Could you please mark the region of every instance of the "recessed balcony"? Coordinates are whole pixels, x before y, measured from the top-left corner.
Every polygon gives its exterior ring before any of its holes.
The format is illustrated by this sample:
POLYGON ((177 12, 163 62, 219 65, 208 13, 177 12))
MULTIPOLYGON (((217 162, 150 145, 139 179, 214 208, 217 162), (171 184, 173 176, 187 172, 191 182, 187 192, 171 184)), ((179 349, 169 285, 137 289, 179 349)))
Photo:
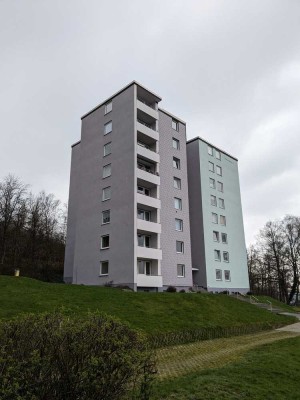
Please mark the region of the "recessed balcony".
POLYGON ((137 102, 137 108, 143 112, 151 116, 152 118, 157 119, 158 119, 158 111, 156 110, 147 103, 138 99, 137 102))
POLYGON ((161 233, 161 224, 144 220, 137 218, 137 229, 142 231, 149 232, 157 233, 161 233))
POLYGON ((137 165, 137 178, 143 181, 152 183, 152 184, 156 185, 160 185, 160 178, 157 174, 152 171, 148 169, 146 169, 141 166, 137 165))
POLYGON ((160 159, 159 154, 149 148, 148 146, 141 142, 138 142, 137 145, 137 154, 142 157, 150 161, 157 163, 159 163, 160 159))
POLYGON ((137 277, 137 286, 140 287, 162 287, 162 276, 160 275, 152 275, 138 274, 137 277))
POLYGON ((163 250, 154 248, 139 246, 137 246, 136 256, 139 258, 154 260, 161 260, 162 258, 162 251, 163 250))
POLYGON ((146 206, 157 209, 161 209, 161 203, 160 199, 159 199, 149 196, 139 193, 137 193, 137 205, 146 206))
POLYGON ((137 120, 137 131, 143 134, 148 136, 154 140, 159 140, 159 133, 150 126, 152 125, 149 125, 146 123, 140 120, 137 120))

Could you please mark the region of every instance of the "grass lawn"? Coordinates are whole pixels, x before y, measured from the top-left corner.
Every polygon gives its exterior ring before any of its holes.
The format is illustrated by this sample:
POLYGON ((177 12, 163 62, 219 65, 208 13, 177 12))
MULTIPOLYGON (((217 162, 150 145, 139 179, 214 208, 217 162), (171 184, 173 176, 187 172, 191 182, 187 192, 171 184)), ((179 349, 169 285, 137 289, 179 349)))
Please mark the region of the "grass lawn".
POLYGON ((300 307, 290 306, 277 300, 267 296, 255 296, 259 301, 263 303, 267 303, 267 301, 271 301, 273 307, 277 307, 282 309, 287 312, 300 312, 300 307))
POLYGON ((300 373, 300 337, 281 340, 272 343, 257 347, 244 354, 238 361, 220 368, 201 370, 184 375, 180 377, 155 382, 153 399, 158 400, 164 399, 181 400, 185 399, 194 400, 202 399, 211 400, 240 400, 244 399, 251 400, 300 400, 300 394, 299 379, 300 373))
POLYGON ((26 278, 19 278, 4 276, 0 276, 0 319, 9 319, 23 313, 35 313, 49 311, 64 307, 66 313, 74 313, 79 316, 91 311, 100 311, 118 318, 129 323, 132 328, 139 329, 151 334, 198 329, 205 327, 229 327, 233 325, 247 325, 261 322, 289 324, 294 322, 293 318, 276 315, 255 306, 226 295, 208 294, 166 293, 142 293, 127 292, 117 289, 101 287, 94 287, 48 283, 26 278))

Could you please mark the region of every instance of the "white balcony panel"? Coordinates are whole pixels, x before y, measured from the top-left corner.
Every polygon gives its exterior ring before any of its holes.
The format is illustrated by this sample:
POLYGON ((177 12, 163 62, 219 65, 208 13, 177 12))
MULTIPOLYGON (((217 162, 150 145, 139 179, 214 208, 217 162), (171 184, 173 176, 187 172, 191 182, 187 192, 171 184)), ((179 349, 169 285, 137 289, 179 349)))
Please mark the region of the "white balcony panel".
POLYGON ((137 218, 137 229, 140 230, 156 233, 161 233, 161 224, 153 222, 147 221, 137 218))
POLYGON ((137 130, 146 135, 157 141, 158 139, 159 141, 159 134, 158 132, 153 130, 142 124, 137 121, 136 123, 137 125, 137 130))
POLYGON ((137 108, 154 118, 157 119, 159 118, 159 115, 157 110, 155 110, 142 102, 138 100, 137 101, 137 108))
POLYGON ((157 276, 147 275, 142 274, 138 274, 137 277, 137 286, 140 287, 162 287, 162 277, 161 275, 157 276))
POLYGON ((154 162, 159 163, 160 161, 160 159, 159 154, 146 148, 141 146, 137 144, 137 154, 146 158, 154 162))
POLYGON ((154 174, 148 172, 144 170, 139 169, 141 168, 136 167, 137 169, 137 178, 138 178, 151 183, 155 185, 160 185, 160 177, 154 174))
POLYGON ((148 196, 138 193, 137 194, 137 203, 143 205, 158 209, 161 209, 161 201, 158 199, 148 196))
POLYGON ((157 260, 161 260, 162 258, 162 250, 160 249, 150 248, 139 246, 137 246, 137 254, 136 254, 138 258, 149 259, 157 260))

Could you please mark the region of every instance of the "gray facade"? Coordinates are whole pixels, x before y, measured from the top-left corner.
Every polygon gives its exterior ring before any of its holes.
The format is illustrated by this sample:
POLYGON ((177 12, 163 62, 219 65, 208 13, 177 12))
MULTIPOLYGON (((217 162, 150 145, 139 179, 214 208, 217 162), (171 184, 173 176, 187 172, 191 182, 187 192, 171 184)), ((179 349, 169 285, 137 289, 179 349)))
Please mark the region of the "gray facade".
POLYGON ((109 283, 113 285, 127 285, 136 290, 162 290, 170 284, 184 289, 192 286, 192 274, 186 154, 186 139, 185 124, 165 111, 157 109, 161 98, 137 83, 133 82, 82 117, 81 141, 72 146, 72 155, 70 187, 68 225, 64 273, 65 281, 77 284, 102 285, 109 283), (182 200, 182 210, 175 209, 174 196, 182 200), (180 141, 179 151, 173 147, 173 137, 180 141), (180 180, 180 188, 174 188, 174 177, 180 180), (179 169, 175 168, 173 157, 180 161, 179 169), (178 242, 184 242, 178 252, 178 242))
POLYGON ((231 156, 217 147, 200 138, 195 138, 187 142, 187 157, 189 188, 189 194, 193 275, 194 284, 206 288, 210 291, 224 291, 222 290, 245 292, 249 290, 246 250, 243 223, 237 159, 231 156))

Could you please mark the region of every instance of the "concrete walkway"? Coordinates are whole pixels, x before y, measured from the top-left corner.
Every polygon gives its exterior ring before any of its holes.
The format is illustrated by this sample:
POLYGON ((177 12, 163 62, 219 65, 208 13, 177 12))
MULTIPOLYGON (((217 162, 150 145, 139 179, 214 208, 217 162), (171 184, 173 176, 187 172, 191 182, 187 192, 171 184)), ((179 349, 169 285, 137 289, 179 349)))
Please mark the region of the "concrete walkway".
POLYGON ((297 323, 285 326, 281 328, 277 329, 277 331, 281 331, 288 332, 299 333, 300 335, 300 322, 298 323, 297 323))

